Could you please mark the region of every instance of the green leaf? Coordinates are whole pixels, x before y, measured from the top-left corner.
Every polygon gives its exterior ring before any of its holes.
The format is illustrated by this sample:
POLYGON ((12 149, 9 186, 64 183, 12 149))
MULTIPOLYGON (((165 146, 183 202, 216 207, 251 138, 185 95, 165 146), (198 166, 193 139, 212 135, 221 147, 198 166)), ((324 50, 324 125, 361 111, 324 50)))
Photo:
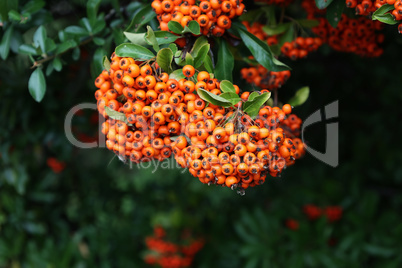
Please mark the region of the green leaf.
POLYGON ((53 61, 53 66, 55 70, 59 72, 60 70, 61 72, 62 67, 62 63, 59 57, 56 57, 53 61))
POLYGON ((106 26, 106 22, 102 19, 100 19, 98 20, 93 23, 92 24, 92 33, 93 35, 97 34, 103 30, 106 26))
POLYGON ((55 43, 52 38, 46 38, 45 44, 46 50, 46 52, 53 52, 57 47, 55 43))
POLYGON ((267 25, 262 28, 262 29, 266 34, 270 36, 275 35, 276 35, 280 34, 284 32, 291 26, 292 26, 292 23, 285 23, 274 26, 269 26, 267 25))
POLYGON ((92 27, 90 21, 89 22, 88 18, 82 18, 79 23, 82 26, 84 26, 88 33, 92 34, 92 27))
POLYGON ((156 14, 157 13, 153 12, 151 4, 147 4, 149 5, 144 6, 140 11, 136 13, 132 20, 130 24, 125 31, 128 32, 132 32, 130 31, 137 32, 144 25, 151 21, 155 16, 156 18, 156 14))
POLYGON ((260 95, 258 92, 255 91, 251 93, 250 94, 248 98, 248 101, 253 101, 255 98, 256 97, 260 95))
POLYGON ((335 0, 328 6, 326 16, 329 23, 330 23, 332 27, 336 28, 341 18, 345 5, 345 1, 343 0, 335 0))
POLYGON ((19 48, 19 53, 23 54, 32 55, 36 55, 38 54, 36 48, 35 49, 32 45, 22 44, 19 48))
POLYGON ((154 32, 150 26, 147 26, 147 33, 145 37, 145 39, 148 43, 148 44, 152 45, 152 46, 156 52, 158 52, 160 48, 155 35, 154 32))
POLYGON ((236 91, 234 86, 231 82, 227 80, 224 80, 220 82, 220 87, 221 91, 225 93, 227 92, 231 93, 235 93, 236 95, 236 91))
POLYGON ((228 100, 217 95, 207 91, 208 90, 201 89, 197 89, 197 93, 201 99, 208 102, 209 103, 220 106, 225 107, 231 107, 232 105, 232 103, 228 100))
POLYGON ((64 31, 69 34, 75 35, 80 37, 87 36, 89 34, 84 28, 77 26, 68 26, 64 31))
POLYGON ((169 48, 162 48, 158 53, 156 57, 156 60, 158 64, 163 70, 169 74, 173 71, 172 68, 171 64, 173 60, 173 53, 171 49, 169 48))
POLYGON ((24 13, 32 14, 38 11, 44 7, 45 5, 45 1, 41 0, 35 0, 33 1, 28 1, 23 7, 21 11, 21 14, 26 14, 24 13))
POLYGON ((267 93, 267 92, 255 97, 250 102, 249 100, 244 103, 243 102, 242 108, 243 112, 247 113, 251 118, 255 118, 255 116, 257 116, 261 107, 262 106, 267 102, 271 95, 271 93, 267 93))
POLYGON ((255 36, 247 31, 243 25, 239 25, 237 22, 232 24, 239 34, 244 43, 248 48, 256 60, 267 69, 275 72, 280 71, 289 70, 290 68, 286 65, 276 59, 273 55, 267 43, 259 39, 255 36))
POLYGON ((182 25, 178 22, 174 21, 170 21, 169 20, 168 25, 169 30, 173 32, 174 33, 178 34, 182 34, 182 33, 184 29, 182 25))
POLYGON ((81 54, 80 49, 79 47, 75 47, 72 52, 72 59, 76 61, 80 58, 80 52, 81 54))
POLYGON ((50 76, 54 70, 53 63, 54 62, 50 62, 47 66, 46 71, 46 76, 50 76))
POLYGON ((381 15, 383 15, 388 12, 395 9, 394 5, 386 4, 383 5, 378 9, 374 12, 372 16, 381 15))
POLYGON ((105 43, 105 39, 98 37, 94 37, 93 40, 94 43, 99 46, 103 46, 105 43))
POLYGON ((186 65, 190 65, 194 66, 194 59, 190 53, 187 53, 185 57, 185 61, 186 65))
POLYGON ((183 70, 182 69, 178 69, 176 70, 171 73, 170 72, 169 79, 174 79, 178 81, 178 80, 186 78, 185 77, 183 73, 183 70))
POLYGON ((289 104, 294 107, 302 105, 308 98, 309 94, 309 87, 307 86, 305 87, 303 87, 297 91, 293 97, 288 101, 289 104))
POLYGON ((285 42, 290 42, 294 40, 295 38, 295 33, 293 25, 291 26, 293 27, 289 27, 279 38, 278 43, 281 48, 285 42))
POLYGON ((208 41, 206 37, 205 36, 201 36, 197 38, 190 52, 194 57, 198 54, 200 49, 205 45, 208 44, 208 41))
POLYGON ((129 43, 124 43, 116 47, 115 51, 117 56, 122 57, 131 57, 135 59, 136 60, 148 60, 154 58, 155 56, 151 51, 141 46, 129 43))
POLYGON ((380 15, 373 15, 372 18, 373 20, 377 20, 381 22, 386 24, 393 25, 398 23, 400 22, 396 21, 392 15, 393 14, 387 13, 386 14, 380 15))
MULTIPOLYGON (((154 31, 154 34, 159 45, 166 44, 170 44, 177 40, 177 39, 181 37, 165 31, 154 31)), ((143 46, 147 46, 149 45, 147 41, 145 39, 146 33, 134 33, 124 32, 124 34, 129 41, 135 44, 143 46)))
POLYGON ((315 0, 315 1, 317 8, 321 9, 325 9, 326 7, 330 5, 333 0, 315 0))
POLYGON ((196 55, 195 54, 194 61, 194 66, 195 68, 199 68, 203 63, 206 57, 207 56, 210 49, 210 45, 209 44, 205 44, 203 47, 202 46, 196 55))
POLYGON ((35 100, 35 101, 40 102, 43 98, 45 94, 46 90, 46 83, 44 75, 42 69, 38 68, 31 74, 31 75, 28 82, 28 88, 31 95, 35 100))
POLYGON ((193 20, 189 22, 188 26, 185 26, 183 32, 182 30, 183 35, 185 33, 191 33, 195 35, 199 35, 201 34, 200 30, 200 26, 198 22, 193 20))
POLYGON ((69 39, 71 40, 68 40, 64 42, 59 45, 58 46, 55 53, 58 54, 62 53, 78 45, 77 44, 74 40, 69 39))
POLYGON ((103 55, 102 64, 105 70, 109 71, 110 70, 110 66, 111 64, 107 56, 105 55, 104 57, 103 55))
POLYGON ((314 27, 319 26, 319 22, 318 20, 310 19, 301 19, 296 21, 301 27, 310 28, 314 27))
POLYGON ((87 9, 87 13, 88 19, 92 21, 96 20, 96 18, 101 0, 88 0, 87 3, 86 7, 87 9))
POLYGON ((4 60, 7 58, 10 50, 11 37, 12 37, 13 30, 13 26, 10 26, 5 32, 1 41, 0 46, 0 57, 4 60))
POLYGON ((228 100, 234 105, 241 101, 241 99, 236 93, 230 92, 225 92, 227 93, 223 93, 220 95, 219 96, 227 100, 228 100))
POLYGON ((175 55, 175 54, 178 50, 178 48, 176 44, 172 43, 167 47, 171 49, 174 55, 175 55))
POLYGON ((17 11, 13 10, 12 10, 8 12, 8 16, 10 20, 19 21, 21 21, 21 16, 17 11))
POLYGON ((364 247, 364 251, 365 251, 371 255, 378 256, 386 258, 388 258, 395 254, 396 253, 396 249, 392 248, 387 248, 380 246, 372 244, 366 244, 364 247))
POLYGON ((182 52, 183 51, 179 50, 174 54, 174 59, 176 64, 180 66, 184 66, 186 64, 184 59, 182 57, 182 52))
POLYGON ((45 30, 44 26, 40 26, 36 31, 33 38, 34 44, 38 49, 39 46, 43 54, 47 52, 46 47, 46 34, 47 36, 46 29, 45 30))
POLYGON ((115 120, 118 120, 123 122, 127 124, 128 124, 127 118, 126 117, 124 113, 118 112, 114 110, 107 106, 105 106, 105 110, 107 115, 111 118, 115 120))
POLYGON ((214 70, 212 60, 210 56, 211 55, 207 55, 204 60, 204 64, 203 65, 207 72, 209 73, 213 73, 214 70))
POLYGON ((219 40, 218 43, 219 50, 218 53, 218 57, 216 66, 214 74, 218 80, 227 80, 232 81, 232 74, 234 66, 234 58, 230 50, 229 51, 229 46, 226 41, 227 40, 219 40))

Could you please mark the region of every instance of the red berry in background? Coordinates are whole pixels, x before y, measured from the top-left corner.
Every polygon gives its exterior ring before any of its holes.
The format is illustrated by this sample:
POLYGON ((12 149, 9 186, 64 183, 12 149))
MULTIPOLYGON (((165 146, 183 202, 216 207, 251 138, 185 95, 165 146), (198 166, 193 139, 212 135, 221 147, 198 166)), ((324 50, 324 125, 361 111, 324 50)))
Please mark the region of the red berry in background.
POLYGON ((322 213, 321 209, 318 207, 317 206, 308 204, 303 207, 303 212, 307 215, 310 220, 314 220, 320 217, 322 213))
POLYGON ((330 206, 325 208, 325 212, 324 212, 329 221, 332 222, 340 220, 342 216, 343 211, 342 207, 336 206, 330 206))
POLYGON ((65 168, 66 164, 65 163, 58 160, 55 158, 51 157, 47 159, 47 165, 52 169, 54 173, 58 173, 62 172, 65 168))
POLYGON ((286 227, 292 230, 298 230, 299 228, 299 222, 293 219, 287 219, 285 223, 286 227))

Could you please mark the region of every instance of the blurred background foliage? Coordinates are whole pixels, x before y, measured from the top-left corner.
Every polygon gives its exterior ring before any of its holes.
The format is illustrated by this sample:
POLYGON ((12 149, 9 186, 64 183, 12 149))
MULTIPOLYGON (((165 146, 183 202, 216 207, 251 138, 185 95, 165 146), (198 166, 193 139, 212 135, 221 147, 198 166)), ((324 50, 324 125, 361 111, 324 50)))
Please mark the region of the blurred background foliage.
MULTIPOLYGON (((293 68, 291 78, 279 94, 280 100, 288 100, 299 87, 309 85, 312 92, 307 103, 294 111, 303 119, 332 101, 339 100, 340 164, 334 169, 308 155, 284 172, 282 178, 271 178, 262 186, 248 189, 244 197, 226 188, 203 185, 186 172, 178 169, 131 168, 121 162, 104 148, 80 149, 70 144, 65 135, 63 126, 65 116, 72 107, 83 102, 95 103, 93 80, 101 68, 101 56, 111 54, 114 46, 122 42, 122 32, 144 3, 138 2, 103 0, 97 13, 91 12, 87 5, 98 1, 21 1, 1 1, 0 102, 0 267, 146 267, 143 257, 147 250, 144 240, 156 225, 162 225, 173 237, 186 228, 205 240, 205 246, 195 257, 192 267, 402 267, 402 160, 400 136, 402 132, 400 104, 402 100, 402 66, 398 61, 402 59, 402 39, 392 27, 385 28, 384 54, 374 60, 332 51, 325 46, 305 59, 294 62, 283 60, 293 68), (34 62, 47 57, 53 57, 42 64, 47 86, 42 102, 38 103, 31 97, 27 87, 34 62), (340 219, 332 222, 322 215, 313 221, 302 210, 307 203, 318 207, 339 206, 343 211, 340 219), (45 39, 34 35, 41 24, 46 30, 45 39), (289 228, 288 219, 293 219, 298 227, 289 228), (40 51, 42 38, 48 51, 40 51)), ((74 117, 73 130, 77 138, 83 141, 97 140, 98 118, 96 111, 83 110, 74 117)), ((305 133, 309 145, 321 151, 325 148, 325 121, 308 128, 305 133)), ((242 81, 233 81, 246 87, 242 81)))

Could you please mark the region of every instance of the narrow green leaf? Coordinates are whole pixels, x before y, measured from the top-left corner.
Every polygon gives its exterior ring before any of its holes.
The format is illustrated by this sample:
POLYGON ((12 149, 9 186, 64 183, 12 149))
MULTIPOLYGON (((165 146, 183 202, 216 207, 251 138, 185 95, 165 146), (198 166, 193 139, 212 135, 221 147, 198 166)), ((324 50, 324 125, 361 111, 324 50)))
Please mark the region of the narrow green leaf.
POLYGON ((93 21, 97 19, 96 18, 101 0, 88 0, 87 3, 86 7, 87 9, 87 15, 89 19, 89 20, 93 21))
POLYGON ((56 50, 56 54, 59 54, 64 52, 78 45, 77 44, 74 40, 69 39, 71 40, 68 40, 58 45, 57 49, 56 50))
POLYGON ((293 24, 291 28, 290 26, 279 38, 278 43, 281 48, 285 42, 290 42, 294 40, 295 38, 295 34, 294 27, 293 24))
POLYGON ((319 21, 318 20, 310 19, 300 19, 296 21, 301 27, 310 28, 315 27, 319 25, 319 21))
POLYGON ((205 36, 201 36, 199 37, 198 37, 194 43, 194 44, 190 52, 194 57, 198 54, 199 50, 205 45, 208 44, 208 41, 206 37, 205 36))
POLYGON ((241 99, 236 93, 230 92, 225 92, 227 93, 223 93, 220 95, 219 96, 227 100, 228 100, 234 105, 241 101, 241 99))
POLYGON ((105 39, 103 38, 98 37, 94 37, 93 40, 94 43, 99 46, 103 46, 105 43, 105 39))
POLYGON ((90 21, 89 22, 88 18, 82 18, 79 23, 82 26, 86 29, 88 33, 92 34, 92 27, 90 21))
POLYGON ((169 30, 173 32, 174 33, 178 34, 182 34, 182 33, 184 29, 182 25, 178 22, 174 21, 170 21, 169 20, 168 25, 169 30))
POLYGON ((92 29, 92 34, 95 35, 102 31, 106 26, 106 21, 105 23, 104 19, 100 19, 96 20, 93 24, 91 21, 92 29))
POLYGON ((75 35, 78 36, 87 36, 88 34, 88 33, 84 28, 77 26, 68 26, 64 31, 69 34, 75 35))
POLYGON ((212 93, 207 91, 208 90, 201 89, 197 89, 197 93, 201 99, 208 102, 209 103, 220 106, 225 107, 231 107, 232 105, 232 103, 228 100, 212 93))
POLYGON ((186 65, 190 65, 194 66, 194 59, 190 53, 187 53, 185 57, 185 61, 186 65))
POLYGON ((247 46, 251 53, 257 61, 267 69, 275 72, 280 71, 289 70, 290 68, 286 65, 275 59, 267 43, 262 41, 252 34, 247 31, 244 26, 237 23, 233 23, 234 27, 238 32, 245 45, 247 46))
POLYGON ((134 33, 124 32, 124 34, 129 41, 134 44, 141 46, 147 46, 149 45, 145 38, 146 33, 134 33))
POLYGON ((17 11, 13 10, 12 10, 8 12, 8 16, 10 20, 19 21, 21 21, 21 16, 17 11))
POLYGON ((50 62, 47 66, 46 70, 45 74, 46 72, 46 76, 50 76, 54 70, 53 63, 54 62, 50 62))
POLYGON ((179 50, 174 54, 174 59, 176 64, 180 66, 182 66, 186 65, 185 61, 186 60, 182 58, 182 52, 183 51, 179 50))
POLYGON ((32 14, 38 11, 44 7, 45 5, 45 1, 41 0, 37 0, 33 1, 29 1, 22 7, 21 14, 26 14, 24 13, 32 14))
POLYGON ((209 44, 205 44, 203 47, 202 46, 196 55, 195 54, 194 61, 194 66, 195 68, 199 68, 203 63, 205 59, 206 55, 207 56, 210 49, 210 45, 209 44))
POLYGON ((171 49, 169 48, 162 48, 158 53, 156 57, 156 60, 158 64, 163 70, 169 74, 173 71, 172 68, 171 64, 173 60, 173 53, 171 49))
POLYGON ((303 87, 297 91, 293 97, 288 101, 289 104, 294 107, 302 105, 308 98, 309 94, 309 87, 307 86, 305 87, 303 87))
POLYGON ((218 80, 227 80, 232 81, 232 74, 234 66, 234 58, 230 50, 229 51, 229 46, 226 41, 227 40, 219 40, 218 43, 219 49, 217 62, 214 74, 218 80))
POLYGON ((264 93, 260 95, 255 97, 254 98, 254 99, 250 101, 245 101, 247 102, 243 103, 242 108, 243 112, 247 113, 251 118, 255 118, 255 116, 257 116, 261 107, 262 106, 267 102, 271 95, 271 93, 264 93))
POLYGON ((53 61, 53 65, 55 70, 59 72, 60 70, 61 72, 62 67, 62 63, 59 57, 56 57, 53 61))
POLYGON ((172 43, 168 46, 172 51, 174 55, 175 55, 178 50, 178 48, 176 44, 172 43))
POLYGON ((194 20, 189 22, 188 26, 185 26, 183 32, 182 30, 183 35, 185 33, 191 33, 195 35, 199 35, 201 34, 200 30, 200 26, 198 22, 194 20))
POLYGON ((220 82, 220 87, 221 91, 225 93, 228 92, 235 93, 236 95, 236 91, 234 86, 231 82, 227 80, 224 80, 220 82))
POLYGON ((81 52, 79 47, 75 47, 72 52, 72 59, 76 61, 80 58, 80 54, 81 52))
POLYGON ((45 53, 47 52, 46 47, 46 35, 47 35, 45 27, 42 24, 36 31, 33 38, 34 43, 36 47, 40 47, 40 48, 44 54, 45 53))
POLYGON ((211 55, 207 55, 204 60, 204 62, 203 66, 206 70, 209 73, 213 73, 214 71, 214 69, 211 57, 209 56, 211 55))
POLYGON ((115 120, 118 120, 123 122, 127 124, 128 124, 127 118, 126 117, 124 113, 118 112, 114 110, 107 106, 105 106, 105 110, 107 115, 111 118, 115 120))
POLYGON ((104 57, 103 55, 102 64, 105 70, 109 71, 110 70, 110 66, 111 64, 107 56, 105 55, 104 57))
POLYGON ((40 102, 43 98, 45 94, 46 90, 46 83, 44 75, 42 69, 38 68, 31 74, 31 75, 28 82, 28 88, 31 95, 35 100, 35 101, 40 102))
MULTIPOLYGON (((159 45, 166 44, 170 44, 177 40, 177 39, 181 37, 165 31, 155 31, 154 34, 159 45)), ((145 39, 146 33, 134 33, 124 32, 124 34, 128 40, 132 43, 142 46, 147 46, 149 45, 147 41, 145 39)))
POLYGON ((386 4, 383 5, 373 13, 373 16, 379 15, 383 15, 388 12, 395 9, 394 5, 386 4))
POLYGON ((315 1, 317 8, 322 9, 324 9, 330 5, 333 0, 315 0, 315 1))
POLYGON ((3 60, 5 60, 8 56, 10 49, 11 39, 13 31, 13 26, 10 26, 5 32, 1 41, 0 46, 0 55, 3 60))
POLYGON ((154 33, 159 45, 166 44, 170 44, 177 40, 177 39, 183 37, 180 35, 178 36, 169 32, 165 31, 155 31, 154 33))
POLYGON ((157 52, 158 52, 160 48, 155 35, 154 32, 150 26, 147 26, 147 33, 145 37, 145 39, 148 43, 148 44, 152 45, 153 49, 157 52))
POLYGON ((392 15, 393 14, 387 13, 382 15, 378 15, 372 16, 373 21, 374 20, 377 20, 381 22, 386 24, 393 25, 398 23, 400 22, 396 21, 392 15))
POLYGON ((36 48, 35 48, 31 45, 26 44, 22 44, 19 48, 19 53, 23 54, 32 55, 36 55, 38 54, 36 48))
POLYGON ((116 47, 115 51, 117 56, 122 57, 131 57, 137 60, 148 60, 154 58, 155 56, 151 51, 145 48, 144 47, 129 43, 124 43, 116 47))
POLYGON ((130 24, 125 31, 128 32, 132 32, 130 31, 137 32, 144 25, 151 21, 155 16, 156 18, 156 14, 157 13, 153 12, 151 4, 147 4, 149 5, 144 6, 140 11, 136 13, 132 20, 130 24))
POLYGON ((291 25, 292 27, 292 23, 284 23, 274 26, 269 26, 267 25, 262 28, 262 29, 266 34, 270 36, 275 35, 281 34, 285 32, 291 25))
POLYGON ((178 81, 178 80, 186 78, 185 77, 183 73, 183 70, 182 69, 178 69, 176 70, 171 73, 170 72, 169 79, 174 79, 178 81))
POLYGON ((260 95, 258 92, 255 91, 251 93, 250 94, 248 98, 248 101, 253 101, 255 98, 256 97, 260 95))
POLYGON ((345 1, 343 0, 335 0, 328 6, 326 16, 328 21, 331 25, 332 27, 336 28, 341 18, 345 6, 345 1))
POLYGON ((52 38, 46 38, 45 44, 46 50, 47 53, 52 52, 58 47, 56 45, 52 38))

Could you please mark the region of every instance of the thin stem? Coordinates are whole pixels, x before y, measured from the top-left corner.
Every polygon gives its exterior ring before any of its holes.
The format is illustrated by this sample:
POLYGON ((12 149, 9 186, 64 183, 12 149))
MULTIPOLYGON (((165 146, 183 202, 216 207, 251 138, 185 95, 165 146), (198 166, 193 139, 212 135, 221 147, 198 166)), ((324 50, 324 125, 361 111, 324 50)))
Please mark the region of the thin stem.
POLYGON ((31 65, 31 69, 33 69, 41 65, 46 62, 51 60, 61 55, 66 53, 71 50, 76 48, 77 47, 90 43, 93 39, 92 35, 91 37, 83 41, 77 46, 70 48, 65 51, 61 53, 52 55, 53 56, 46 57, 40 60, 34 62, 32 66, 31 65))

